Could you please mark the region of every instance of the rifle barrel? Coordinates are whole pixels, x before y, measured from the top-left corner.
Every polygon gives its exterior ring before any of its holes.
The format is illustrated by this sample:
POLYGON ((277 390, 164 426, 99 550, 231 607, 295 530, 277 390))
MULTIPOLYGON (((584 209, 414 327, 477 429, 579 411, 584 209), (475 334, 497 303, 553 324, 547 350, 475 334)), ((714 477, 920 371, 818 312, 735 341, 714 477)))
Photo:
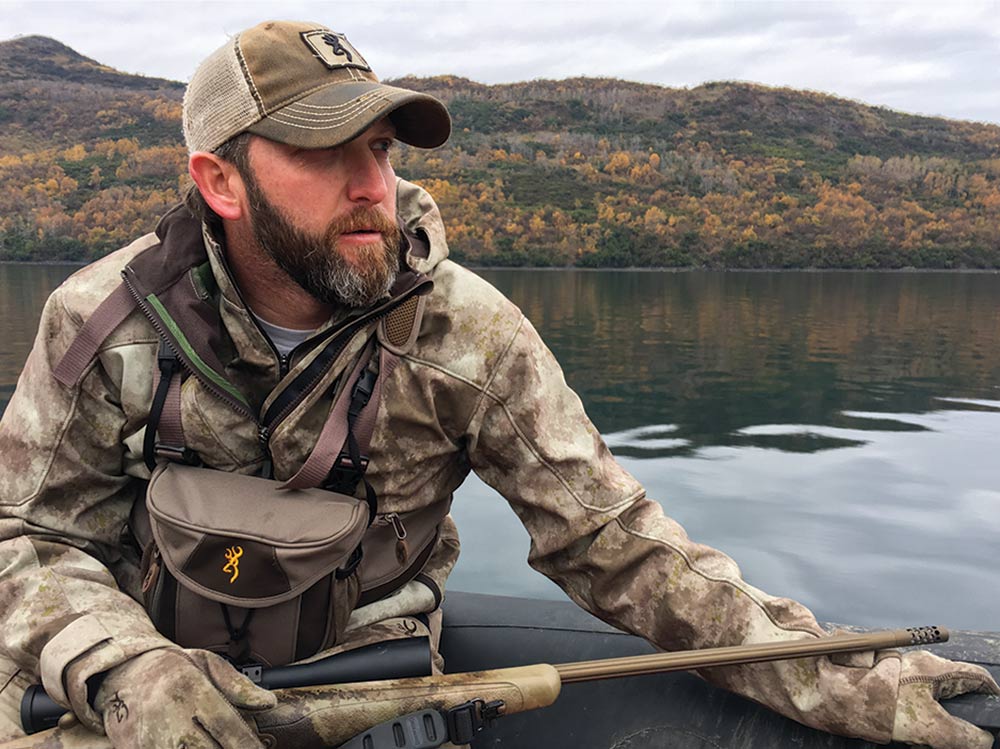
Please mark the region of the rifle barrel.
POLYGON ((661 653, 561 664, 554 665, 563 684, 682 670, 688 670, 796 658, 939 643, 947 641, 950 636, 946 628, 929 626, 860 634, 842 634, 826 637, 761 644, 715 648, 674 653, 661 653))

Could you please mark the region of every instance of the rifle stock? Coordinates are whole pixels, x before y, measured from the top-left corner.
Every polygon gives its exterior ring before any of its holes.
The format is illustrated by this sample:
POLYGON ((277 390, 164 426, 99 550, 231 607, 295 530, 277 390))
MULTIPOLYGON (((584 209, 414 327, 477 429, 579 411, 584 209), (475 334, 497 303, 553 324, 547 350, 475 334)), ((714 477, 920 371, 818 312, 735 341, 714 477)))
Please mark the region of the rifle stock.
POLYGON ((538 665, 429 677, 326 687, 317 687, 287 690, 280 694, 278 707, 255 716, 259 733, 264 737, 270 736, 278 747, 336 747, 373 726, 404 714, 427 708, 446 710, 470 700, 502 701, 506 715, 550 706, 558 697, 561 687, 560 675, 552 665, 538 665))
MULTIPOLYGON (((252 716, 265 746, 313 748, 338 747, 372 726, 409 712, 427 708, 444 710, 473 699, 504 702, 504 714, 511 714, 548 706, 557 699, 562 685, 559 675, 553 665, 538 665, 447 675, 275 690, 280 702, 277 707, 252 716)), ((106 736, 95 734, 78 724, 66 728, 58 727, 3 744, 1 749, 113 749, 106 736)))
MULTIPOLYGON (((280 701, 277 707, 252 716, 266 747, 317 749, 338 746, 378 724, 404 714, 428 708, 446 710, 471 700, 502 701, 502 714, 512 714, 548 706, 557 699, 562 684, 621 676, 712 667, 944 642, 948 639, 947 630, 935 626, 860 635, 841 635, 768 644, 709 649, 557 665, 544 664, 447 675, 275 690, 280 701)), ((77 725, 53 729, 5 743, 0 749, 111 749, 110 741, 77 725)))

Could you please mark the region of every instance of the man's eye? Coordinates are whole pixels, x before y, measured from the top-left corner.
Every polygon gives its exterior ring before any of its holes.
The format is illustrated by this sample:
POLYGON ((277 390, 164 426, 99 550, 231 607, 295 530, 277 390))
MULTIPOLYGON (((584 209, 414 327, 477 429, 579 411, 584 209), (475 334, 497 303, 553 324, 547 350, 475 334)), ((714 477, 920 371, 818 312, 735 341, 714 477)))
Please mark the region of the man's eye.
POLYGON ((374 150, 385 152, 387 153, 391 150, 393 141, 389 139, 377 141, 374 145, 374 150))

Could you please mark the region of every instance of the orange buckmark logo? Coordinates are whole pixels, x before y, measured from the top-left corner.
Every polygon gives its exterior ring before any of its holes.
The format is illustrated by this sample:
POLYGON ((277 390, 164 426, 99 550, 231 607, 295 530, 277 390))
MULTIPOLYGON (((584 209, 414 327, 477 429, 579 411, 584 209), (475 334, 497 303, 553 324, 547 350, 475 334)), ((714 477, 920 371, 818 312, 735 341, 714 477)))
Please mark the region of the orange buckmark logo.
POLYGON ((225 552, 225 556, 227 560, 226 565, 222 568, 223 572, 231 572, 230 584, 234 583, 239 575, 239 559, 243 554, 243 550, 241 546, 234 546, 229 548, 225 552))

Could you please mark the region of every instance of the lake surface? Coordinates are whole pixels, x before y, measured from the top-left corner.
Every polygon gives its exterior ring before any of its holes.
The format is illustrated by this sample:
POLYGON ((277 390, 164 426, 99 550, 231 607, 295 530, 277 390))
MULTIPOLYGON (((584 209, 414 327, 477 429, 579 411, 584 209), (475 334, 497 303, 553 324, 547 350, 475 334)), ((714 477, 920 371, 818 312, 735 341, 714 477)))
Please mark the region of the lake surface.
MULTIPOLYGON (((790 596, 808 605, 824 620, 875 626, 905 626, 934 623, 965 629, 1000 629, 1000 275, 968 273, 772 272, 613 272, 492 270, 480 272, 521 306, 554 351, 614 453, 694 539, 722 549, 738 561, 747 581, 773 594, 790 596)), ((451 581, 454 589, 561 598, 559 589, 526 566, 527 536, 504 501, 473 476, 456 498, 454 513, 463 537, 463 556, 451 581)), ((0 410, 5 404, 29 349, 44 298, 73 267, 0 265, 0 313, 6 338, 0 356, 0 410)))

